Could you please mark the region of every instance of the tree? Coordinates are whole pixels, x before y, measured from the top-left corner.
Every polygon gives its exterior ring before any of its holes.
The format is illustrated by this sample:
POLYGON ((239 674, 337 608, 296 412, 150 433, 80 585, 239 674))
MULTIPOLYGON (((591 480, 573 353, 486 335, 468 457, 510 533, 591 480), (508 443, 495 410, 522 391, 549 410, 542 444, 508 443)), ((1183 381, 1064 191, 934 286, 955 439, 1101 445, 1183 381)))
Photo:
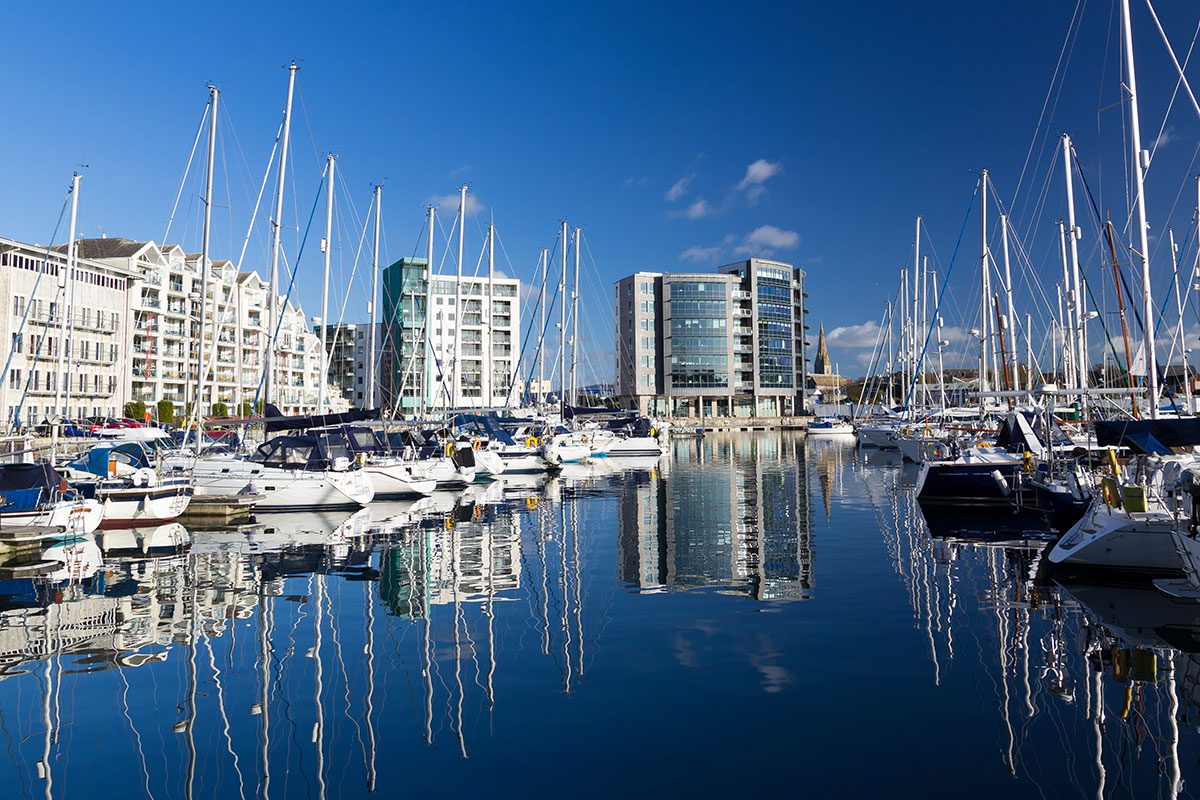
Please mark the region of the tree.
POLYGON ((246 418, 251 417, 253 413, 253 407, 250 402, 246 401, 241 404, 240 411, 240 416, 246 418))
POLYGON ((226 403, 218 401, 211 406, 211 415, 215 417, 225 417, 229 416, 228 407, 226 403))
POLYGON ((174 424, 174 406, 173 402, 164 399, 157 402, 157 408, 158 420, 160 424, 174 424))
POLYGON ((139 400, 127 402, 124 406, 124 415, 128 418, 134 419, 140 421, 145 418, 146 410, 146 405, 144 401, 139 400))

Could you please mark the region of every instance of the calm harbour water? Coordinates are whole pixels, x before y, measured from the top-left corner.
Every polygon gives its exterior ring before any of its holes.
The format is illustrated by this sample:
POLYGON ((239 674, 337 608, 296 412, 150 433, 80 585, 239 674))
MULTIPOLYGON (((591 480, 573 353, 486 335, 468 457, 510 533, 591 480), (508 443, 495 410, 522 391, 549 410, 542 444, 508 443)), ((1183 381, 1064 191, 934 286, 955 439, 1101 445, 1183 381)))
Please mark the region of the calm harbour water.
POLYGON ((572 467, 553 480, 518 478, 414 503, 376 504, 356 514, 274 516, 243 530, 113 532, 46 556, 65 561, 48 576, 0 580, 0 797, 302 798, 403 795, 503 797, 567 793, 580 796, 850 795, 1012 797, 1174 797, 1196 793, 1200 708, 1200 605, 1170 602, 1153 590, 1038 586, 1030 580, 1040 548, 999 514, 940 527, 933 537, 911 494, 916 472, 881 454, 865 455, 851 445, 764 432, 675 441, 661 460, 572 467))

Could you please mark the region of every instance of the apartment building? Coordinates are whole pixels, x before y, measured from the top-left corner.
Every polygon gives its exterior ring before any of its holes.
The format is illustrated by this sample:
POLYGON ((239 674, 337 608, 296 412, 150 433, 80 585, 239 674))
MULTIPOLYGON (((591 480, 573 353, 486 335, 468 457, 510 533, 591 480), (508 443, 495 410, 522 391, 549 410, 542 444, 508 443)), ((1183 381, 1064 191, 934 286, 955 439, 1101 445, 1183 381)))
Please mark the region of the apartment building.
POLYGON ((616 391, 619 403, 642 413, 681 416, 782 416, 801 412, 807 376, 804 272, 787 263, 754 258, 720 266, 713 273, 636 273, 615 283, 616 355, 616 391))
MULTIPOLYGON (((194 403, 201 332, 201 256, 186 253, 178 246, 111 238, 79 240, 79 257, 137 276, 131 283, 128 314, 132 354, 128 365, 129 399, 145 401, 149 406, 163 399, 173 403, 176 416, 184 415, 189 404, 194 403)), ((209 260, 204 322, 205 362, 210 366, 201 407, 209 414, 216 403, 224 403, 232 415, 244 406, 263 399, 263 378, 269 322, 269 287, 256 272, 239 271, 227 260, 209 260)), ((309 328, 301 308, 279 299, 276 344, 275 384, 271 400, 286 414, 316 412, 321 368, 319 341, 309 328)), ((327 408, 337 404, 337 395, 327 391, 327 408)))
POLYGON ((73 282, 68 281, 67 255, 57 250, 0 238, 0 288, 7 300, 0 308, 0 340, 9 343, 6 372, 0 390, 0 403, 7 425, 33 425, 54 414, 72 417, 118 415, 129 396, 128 376, 132 360, 132 331, 129 324, 132 284, 139 275, 123 266, 108 264, 79 254, 73 282), (73 286, 72 314, 67 315, 67 297, 73 286))
POLYGON ((383 319, 387 334, 383 359, 392 365, 384 382, 394 397, 393 406, 401 413, 412 413, 423 408, 496 408, 519 400, 521 386, 518 373, 520 349, 520 280, 501 276, 489 277, 463 276, 461 289, 456 275, 428 275, 425 258, 403 258, 386 268, 383 274, 383 319), (426 313, 429 317, 429 340, 425 341, 426 313))
MULTIPOLYGON (((328 385, 339 390, 349 407, 360 409, 391 407, 384 404, 390 396, 389 387, 377 382, 374 398, 368 398, 368 350, 371 341, 369 323, 331 324, 326 330, 326 348, 329 354, 328 385)), ((390 374, 390 355, 385 360, 384 327, 383 323, 376 323, 375 349, 381 377, 387 378, 390 374)), ((316 326, 315 332, 319 339, 322 326, 316 326)))

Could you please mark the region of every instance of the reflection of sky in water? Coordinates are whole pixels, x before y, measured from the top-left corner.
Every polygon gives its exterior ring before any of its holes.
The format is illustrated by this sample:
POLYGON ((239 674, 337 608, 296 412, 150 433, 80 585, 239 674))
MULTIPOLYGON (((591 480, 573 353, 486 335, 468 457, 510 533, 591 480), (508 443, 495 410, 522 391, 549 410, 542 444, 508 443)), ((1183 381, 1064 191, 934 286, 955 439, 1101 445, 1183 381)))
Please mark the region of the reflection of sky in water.
POLYGON ((462 496, 443 493, 416 503, 383 503, 357 514, 288 515, 234 531, 127 530, 0 570, 0 784, 6 797, 307 797, 430 792, 443 796, 784 794, 1044 796, 1170 796, 1181 780, 1196 778, 1200 632, 1194 607, 1170 602, 1151 590, 1036 586, 1039 544, 1001 519, 941 521, 932 537, 911 496, 914 473, 891 458, 830 440, 808 443, 791 434, 758 433, 675 441, 663 461, 575 466, 553 481, 524 477, 462 496))

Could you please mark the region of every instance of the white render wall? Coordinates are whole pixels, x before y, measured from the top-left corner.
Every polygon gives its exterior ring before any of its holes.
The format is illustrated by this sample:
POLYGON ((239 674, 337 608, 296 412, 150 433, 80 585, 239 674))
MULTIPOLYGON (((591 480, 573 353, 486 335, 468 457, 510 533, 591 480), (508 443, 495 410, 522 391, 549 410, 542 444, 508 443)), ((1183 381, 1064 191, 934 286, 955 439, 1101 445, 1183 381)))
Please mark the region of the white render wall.
POLYGON ((0 310, 0 334, 8 369, 0 394, 0 408, 8 425, 19 412, 18 425, 32 425, 57 412, 70 417, 119 415, 128 396, 131 331, 129 327, 129 271, 83 258, 77 264, 73 311, 74 327, 64 376, 59 373, 59 352, 64 342, 60 327, 67 309, 59 285, 60 277, 65 281, 67 256, 36 246, 0 238, 0 290, 5 294, 0 310), (59 407, 55 407, 55 376, 64 380, 59 407), (66 381, 70 380, 70 405, 67 409, 66 381))

